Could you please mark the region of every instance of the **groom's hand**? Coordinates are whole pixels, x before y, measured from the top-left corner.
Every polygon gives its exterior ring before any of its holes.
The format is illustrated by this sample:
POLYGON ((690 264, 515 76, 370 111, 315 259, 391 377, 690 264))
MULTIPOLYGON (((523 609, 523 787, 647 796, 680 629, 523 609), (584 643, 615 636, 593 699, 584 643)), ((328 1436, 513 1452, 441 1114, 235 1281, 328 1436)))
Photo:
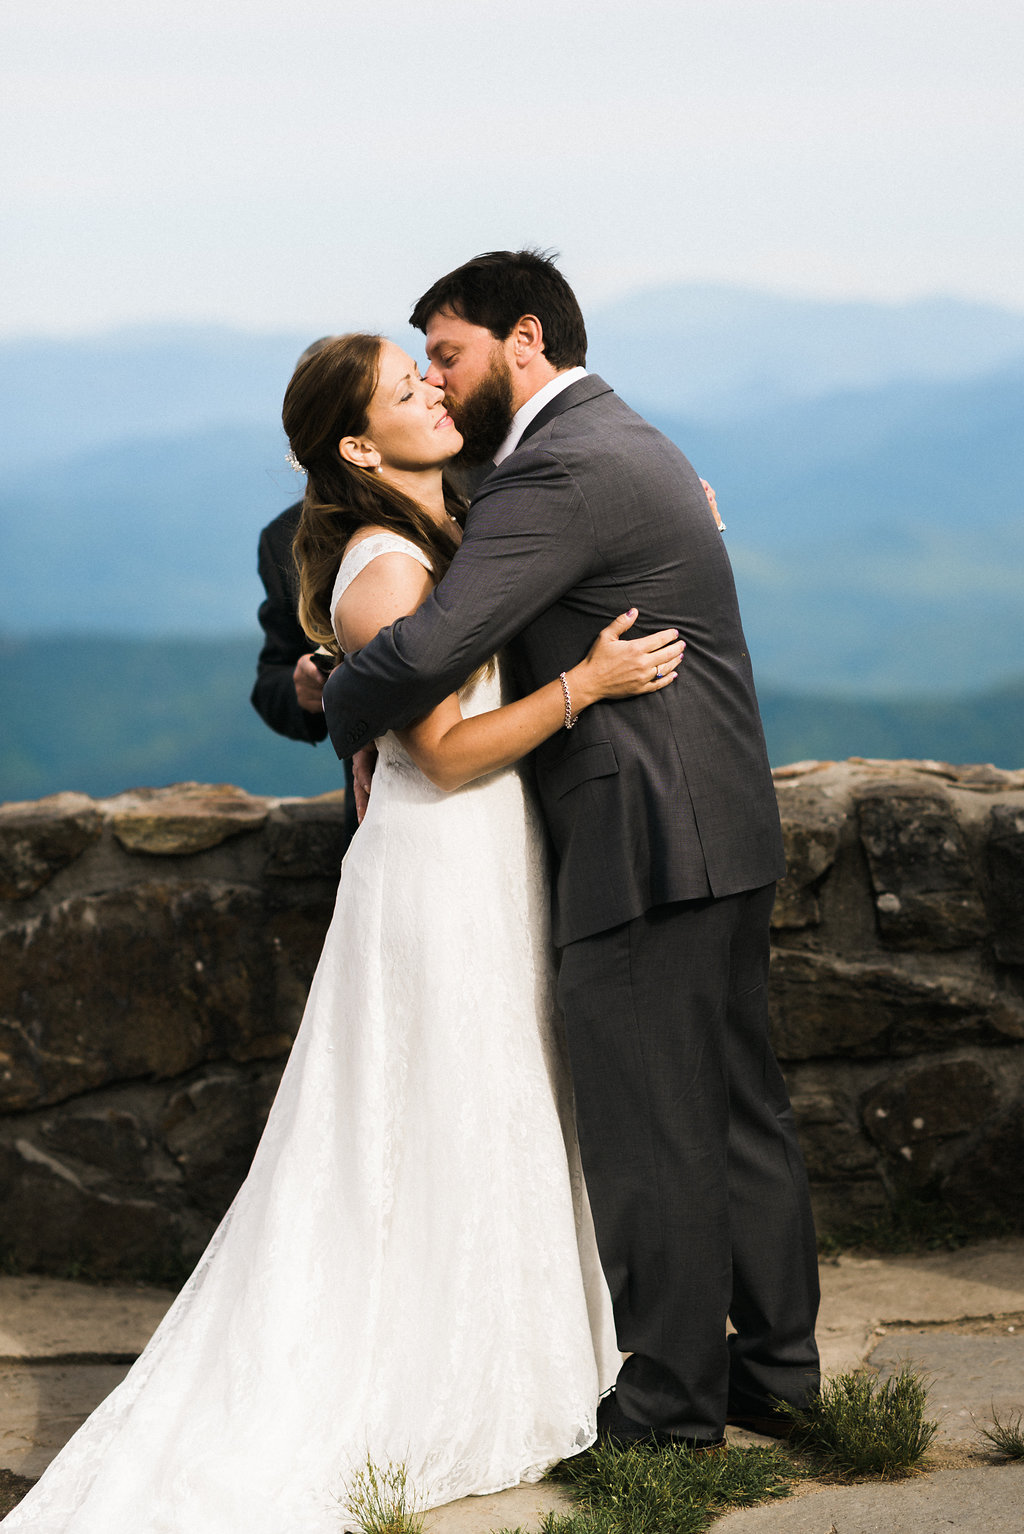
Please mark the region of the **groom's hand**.
POLYGON ((372 744, 356 752, 352 759, 354 790, 357 821, 361 825, 366 813, 370 795, 372 778, 378 755, 376 745, 372 744))

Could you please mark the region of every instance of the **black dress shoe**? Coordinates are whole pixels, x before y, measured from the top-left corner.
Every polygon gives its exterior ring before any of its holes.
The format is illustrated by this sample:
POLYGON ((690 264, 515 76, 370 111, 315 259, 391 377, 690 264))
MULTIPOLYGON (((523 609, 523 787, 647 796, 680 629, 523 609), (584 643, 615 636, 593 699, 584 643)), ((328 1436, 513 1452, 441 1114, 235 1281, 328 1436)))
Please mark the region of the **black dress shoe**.
POLYGON ((623 1448, 638 1444, 662 1448, 685 1448, 696 1455, 725 1450, 727 1446, 725 1438, 711 1439, 687 1437, 641 1423, 629 1417, 619 1406, 614 1389, 599 1402, 597 1416, 597 1444, 623 1448))

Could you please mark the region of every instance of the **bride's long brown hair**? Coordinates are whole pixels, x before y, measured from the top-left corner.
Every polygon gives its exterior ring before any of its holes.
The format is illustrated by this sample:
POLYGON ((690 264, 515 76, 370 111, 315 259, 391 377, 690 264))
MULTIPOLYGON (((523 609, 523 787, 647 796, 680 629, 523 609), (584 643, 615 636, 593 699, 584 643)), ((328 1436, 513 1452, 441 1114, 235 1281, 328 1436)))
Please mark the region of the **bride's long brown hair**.
MULTIPOLYGON (((308 476, 301 514, 292 549, 299 573, 299 622, 311 640, 338 655, 341 651, 332 626, 331 595, 344 548, 358 527, 373 526, 394 531, 417 545, 428 557, 435 579, 442 578, 459 544, 458 529, 451 523, 440 525, 410 497, 388 484, 381 474, 349 463, 339 453, 339 443, 345 436, 360 436, 368 431, 368 409, 377 385, 383 337, 356 332, 331 339, 312 355, 301 359, 285 392, 282 419, 292 452, 308 476)), ((444 504, 455 517, 461 515, 466 505, 447 484, 444 504)))

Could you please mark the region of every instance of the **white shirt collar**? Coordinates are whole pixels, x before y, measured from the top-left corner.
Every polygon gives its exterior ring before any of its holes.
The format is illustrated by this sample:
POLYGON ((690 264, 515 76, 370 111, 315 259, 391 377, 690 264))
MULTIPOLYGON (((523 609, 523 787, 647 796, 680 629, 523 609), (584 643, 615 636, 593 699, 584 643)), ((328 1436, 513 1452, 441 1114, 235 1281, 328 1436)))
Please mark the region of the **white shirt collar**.
POLYGON ((587 376, 587 368, 576 366, 559 373, 525 402, 514 415, 510 431, 494 455, 493 462, 498 465, 513 452, 518 445, 526 428, 535 418, 546 404, 574 382, 587 376))

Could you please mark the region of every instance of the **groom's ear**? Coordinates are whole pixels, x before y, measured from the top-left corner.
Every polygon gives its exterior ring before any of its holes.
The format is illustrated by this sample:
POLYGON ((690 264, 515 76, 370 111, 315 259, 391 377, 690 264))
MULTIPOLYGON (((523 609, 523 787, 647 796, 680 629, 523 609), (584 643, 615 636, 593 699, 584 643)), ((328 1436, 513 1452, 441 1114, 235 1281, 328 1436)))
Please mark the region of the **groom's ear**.
POLYGON ((338 447, 341 458, 357 467, 367 469, 377 469, 381 463, 381 455, 370 440, 366 438, 349 436, 340 440, 338 447))
POLYGON ((505 342, 506 348, 511 350, 512 355, 510 359, 516 366, 523 368, 544 352, 544 341, 543 330, 540 320, 534 315, 528 314, 522 316, 517 320, 505 342))

